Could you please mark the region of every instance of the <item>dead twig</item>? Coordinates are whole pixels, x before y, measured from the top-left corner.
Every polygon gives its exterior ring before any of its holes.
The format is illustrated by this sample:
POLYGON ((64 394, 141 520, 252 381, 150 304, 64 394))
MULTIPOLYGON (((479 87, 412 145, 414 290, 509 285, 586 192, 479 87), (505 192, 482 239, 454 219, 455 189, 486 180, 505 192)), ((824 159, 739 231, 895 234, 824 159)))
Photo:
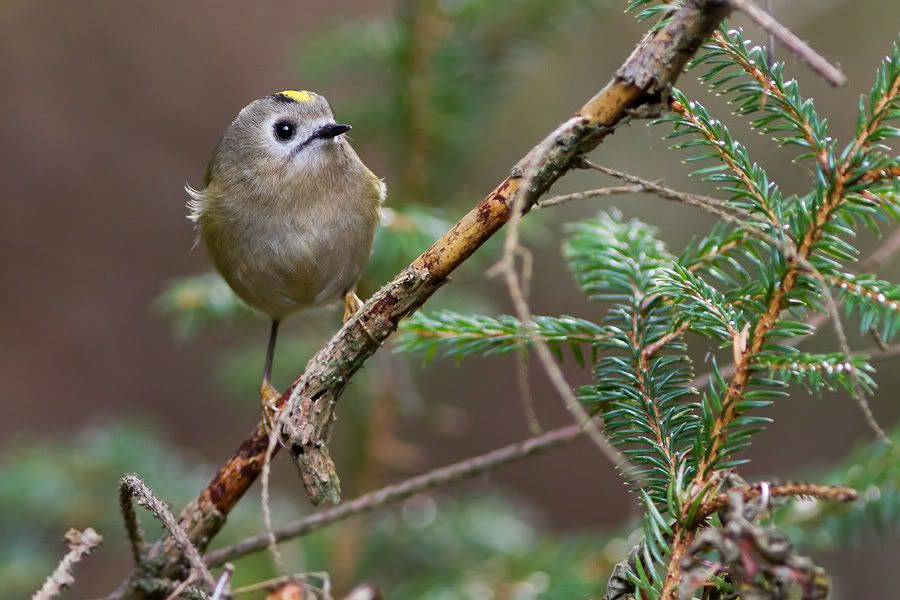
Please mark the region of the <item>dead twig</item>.
POLYGON ((588 190, 561 195, 554 196, 540 201, 535 205, 534 210, 537 210, 568 203, 574 201, 599 197, 607 197, 615 195, 638 193, 646 191, 645 187, 638 185, 630 185, 626 186, 614 186, 588 190))
POLYGON ((151 512, 162 524, 189 563, 192 569, 200 575, 204 581, 211 589, 215 587, 216 581, 213 577, 199 552, 190 540, 187 534, 175 519, 166 504, 159 500, 145 483, 136 474, 128 474, 122 478, 119 485, 120 497, 127 496, 129 506, 135 498, 138 504, 151 512))
POLYGON ((846 76, 837 67, 833 65, 797 36, 750 0, 729 0, 732 6, 747 15, 751 20, 776 39, 803 62, 830 84, 837 87, 843 86, 847 80, 846 76))
POLYGON ((848 487, 799 482, 787 482, 778 484, 757 484, 720 494, 704 503, 697 513, 696 522, 701 522, 713 514, 728 507, 730 501, 729 497, 731 493, 738 492, 742 494, 744 501, 748 501, 765 493, 772 497, 807 497, 836 502, 848 502, 855 501, 858 496, 856 490, 848 487))
POLYGON ((68 546, 69 551, 60 562, 52 574, 48 576, 40 590, 32 596, 32 600, 49 600, 58 596, 76 582, 75 581, 73 570, 76 564, 92 553, 95 549, 101 545, 103 539, 93 528, 88 528, 83 531, 71 529, 65 534, 64 538, 68 546))
POLYGON ((234 565, 230 563, 226 563, 223 572, 216 585, 212 596, 212 600, 220 600, 224 597, 228 597, 230 595, 226 592, 230 586, 230 580, 234 570, 234 565))
POLYGON ((119 490, 119 498, 120 510, 123 516, 126 531, 134 562, 136 566, 140 564, 145 547, 144 535, 136 514, 132 500, 132 495, 128 487, 120 485, 119 490))
POLYGON ((536 193, 533 188, 537 173, 536 166, 544 163, 558 136, 558 131, 568 128, 569 124, 565 123, 530 152, 517 168, 524 172, 523 182, 513 199, 510 216, 501 259, 487 274, 503 276, 516 313, 547 375, 567 409, 582 427, 594 443, 614 465, 627 473, 636 473, 624 456, 610 442, 602 431, 599 418, 593 419, 577 400, 554 357, 549 345, 535 330, 534 319, 515 268, 515 257, 520 251, 518 233, 521 220, 527 204, 533 204, 534 200, 527 202, 528 193, 536 193))
MULTIPOLYGON (((575 441, 583 433, 580 425, 571 425, 548 431, 538 436, 499 448, 482 455, 470 458, 377 490, 331 508, 300 519, 276 529, 274 533, 277 542, 302 536, 358 514, 372 511, 387 504, 401 500, 435 487, 470 478, 531 456, 575 441)), ((210 552, 205 557, 206 563, 215 566, 242 556, 265 549, 269 544, 268 535, 263 534, 251 537, 231 546, 210 552)))

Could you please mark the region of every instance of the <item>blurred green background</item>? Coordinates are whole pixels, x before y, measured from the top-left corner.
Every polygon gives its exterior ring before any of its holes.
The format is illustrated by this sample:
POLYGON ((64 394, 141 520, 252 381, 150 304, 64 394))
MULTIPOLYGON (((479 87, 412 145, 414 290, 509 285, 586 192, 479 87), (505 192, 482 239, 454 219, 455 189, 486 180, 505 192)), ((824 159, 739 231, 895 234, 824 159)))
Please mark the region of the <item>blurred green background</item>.
MULTIPOLYGON (((147 2, 8 0, 0 4, 0 104, 5 115, 0 156, 4 184, 0 310, 0 376, 5 383, 0 415, 0 586, 15 598, 35 590, 64 550, 60 537, 68 527, 96 527, 107 540, 99 552, 80 566, 73 598, 108 592, 129 569, 115 496, 116 480, 134 470, 175 507, 192 498, 253 425, 257 415, 256 391, 267 327, 261 320, 230 319, 230 309, 182 310, 193 299, 208 303, 214 290, 203 279, 171 280, 206 272, 210 261, 193 244, 182 185, 199 185, 209 152, 228 122, 251 99, 286 88, 309 88, 328 96, 339 119, 353 123, 353 144, 369 166, 387 181, 394 217, 384 232, 361 292, 368 295, 502 179, 517 159, 604 84, 647 28, 623 13, 624 3, 600 0, 255 2, 147 2)), ((579 443, 285 546, 289 564, 299 571, 330 571, 337 593, 364 579, 378 583, 394 598, 466 598, 599 597, 610 567, 627 552, 629 524, 639 513, 637 502, 590 443, 579 443)), ((334 445, 347 497, 527 436, 511 356, 454 364, 381 353, 368 364, 343 400, 334 445)), ((893 1, 802 0, 773 2, 778 18, 845 70, 848 86, 834 91, 779 50, 837 137, 852 131, 855 102, 900 29, 900 11, 893 1)), ((823 470, 871 437, 855 404, 840 394, 812 395, 800 391, 768 411, 775 421, 749 451, 748 477, 796 478, 823 470)), ((529 216, 525 229, 535 257, 532 304, 535 313, 598 317, 566 272, 558 250, 561 225, 613 204, 606 200, 575 203, 529 216)), ((820 545, 814 557, 835 576, 835 598, 873 597, 900 584, 896 568, 897 532, 846 543, 847 535, 820 545)), ((638 122, 618 131, 593 154, 594 160, 690 191, 706 192, 661 139, 663 131, 638 122)), ((500 314, 510 310, 503 286, 483 274, 498 254, 489 244, 428 305, 500 314)), ((340 323, 337 309, 321 309, 288 321, 276 361, 276 383, 283 387, 302 369, 306 356, 340 323)), ((709 216, 644 196, 615 198, 622 212, 662 228, 662 237, 676 248, 714 223, 709 216)), ((787 193, 805 189, 809 175, 738 120, 730 125, 787 193)), ((276 460, 277 522, 310 511, 291 466, 276 460)), ((897 422, 900 372, 880 362, 873 411, 885 427, 897 422)), ((550 386, 535 367, 530 378, 540 420, 547 427, 569 422, 550 386)), ((223 541, 261 530, 256 487, 228 523, 223 541)), ((267 555, 239 562, 235 581, 249 583, 272 573, 267 555)), ((722 118, 731 112, 688 75, 680 84, 722 118)), ((567 176, 554 191, 572 191, 607 184, 594 173, 567 176)), ((588 381, 588 371, 567 360, 564 366, 572 385, 588 381)), ((897 281, 900 266, 890 265, 880 275, 897 281)), ((810 345, 831 349, 830 331, 810 345)))

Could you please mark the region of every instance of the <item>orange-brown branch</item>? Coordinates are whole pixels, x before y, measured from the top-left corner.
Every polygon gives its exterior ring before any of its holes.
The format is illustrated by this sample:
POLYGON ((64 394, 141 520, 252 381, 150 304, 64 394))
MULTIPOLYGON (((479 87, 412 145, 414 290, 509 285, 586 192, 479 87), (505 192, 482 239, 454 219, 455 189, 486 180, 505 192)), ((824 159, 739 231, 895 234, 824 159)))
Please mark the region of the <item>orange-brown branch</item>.
MULTIPOLYGON (((414 262, 374 295, 312 359, 303 374, 281 396, 278 403, 293 410, 285 425, 286 437, 312 502, 338 498, 339 482, 325 444, 331 429, 335 405, 349 379, 397 328, 397 323, 420 307, 447 279, 452 272, 508 221, 515 194, 526 193, 524 206, 526 210, 585 153, 593 149, 636 108, 661 102, 689 59, 729 12, 726 0, 688 0, 663 29, 647 35, 606 86, 549 136, 551 150, 541 157, 526 156, 507 178, 414 262), (520 190, 527 169, 532 183, 529 190, 520 190)), ((259 426, 217 473, 202 494, 181 512, 181 526, 197 546, 203 549, 222 527, 226 516, 260 474, 268 440, 259 426)), ((130 580, 175 573, 182 558, 177 549, 157 543, 139 575, 130 580)), ((537 148, 548 148, 543 141, 537 148)))

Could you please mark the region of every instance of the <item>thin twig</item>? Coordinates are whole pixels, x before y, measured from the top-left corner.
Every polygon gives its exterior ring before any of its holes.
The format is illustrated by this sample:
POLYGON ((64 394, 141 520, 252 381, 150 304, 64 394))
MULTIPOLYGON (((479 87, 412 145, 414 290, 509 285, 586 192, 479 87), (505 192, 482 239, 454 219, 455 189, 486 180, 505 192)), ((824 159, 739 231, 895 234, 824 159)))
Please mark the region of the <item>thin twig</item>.
MULTIPOLYGON (((772 497, 811 497, 823 500, 838 502, 848 502, 855 501, 858 496, 856 490, 845 486, 837 486, 808 483, 787 482, 778 484, 768 484, 767 493, 772 497)), ((729 494, 723 493, 704 503, 697 513, 696 522, 701 522, 712 514, 725 508, 729 505, 729 494)), ((744 487, 741 491, 745 501, 760 496, 764 487, 760 484, 744 487)))
POLYGON ((119 496, 120 510, 123 516, 125 527, 131 550, 133 559, 136 566, 140 564, 145 547, 145 542, 144 535, 136 514, 129 489, 124 486, 119 486, 119 496))
MULTIPOLYGON (((528 378, 529 370, 527 346, 523 346, 517 351, 516 370, 516 380, 523 411, 531 435, 537 435, 542 432, 528 378)), ((522 280, 523 294, 527 298, 530 293, 530 289, 533 270, 533 257, 531 252, 524 248, 520 248, 518 254, 522 259, 522 280)))
POLYGON ((836 87, 842 86, 846 83, 847 79, 840 69, 833 65, 797 36, 750 0, 729 0, 732 6, 745 14, 760 27, 780 41, 786 48, 830 84, 836 87))
POLYGON ((542 430, 537 414, 533 396, 529 382, 529 372, 528 353, 526 347, 522 347, 517 350, 516 365, 516 378, 517 386, 522 406, 523 413, 530 433, 533 435, 541 434, 542 430))
POLYGON ((32 596, 32 600, 49 600, 56 597, 76 582, 73 573, 74 566, 91 553, 102 544, 103 539, 93 528, 88 528, 83 531, 71 529, 65 534, 64 538, 68 546, 69 551, 60 562, 52 574, 48 576, 40 590, 32 596))
POLYGON ((197 575, 195 571, 192 571, 185 580, 181 582, 166 596, 165 600, 177 600, 182 597, 182 595, 193 583, 196 579, 197 575))
POLYGON ((192 567, 203 579, 206 584, 213 588, 216 582, 196 547, 191 542, 187 535, 175 519, 166 504, 159 500, 145 483, 136 474, 128 474, 122 478, 119 485, 121 495, 125 489, 129 500, 137 499, 138 504, 150 511, 163 525, 192 567))
MULTIPOLYGON (((300 519, 274 530, 275 539, 279 542, 304 535, 355 515, 371 511, 392 502, 398 501, 434 487, 473 477, 534 455, 575 441, 582 433, 582 428, 575 424, 548 431, 538 436, 499 448, 482 455, 469 458, 366 494, 331 508, 300 519)), ((215 566, 244 555, 265 549, 270 541, 267 534, 261 534, 224 548, 210 552, 205 557, 208 564, 215 566)))
POLYGON ((574 201, 591 198, 602 197, 625 194, 638 193, 646 191, 645 187, 638 185, 629 185, 627 186, 614 186, 588 190, 567 194, 554 196, 537 202, 534 208, 536 210, 568 203, 574 201))
MULTIPOLYGON (((830 315, 843 357, 848 364, 852 365, 852 356, 837 306, 830 288, 821 273, 813 268, 813 274, 825 300, 827 310, 830 315)), ((888 446, 894 445, 876 420, 868 402, 859 389, 857 369, 850 367, 850 393, 860 408, 869 427, 875 434, 878 439, 888 446)))
MULTIPOLYGON (((884 266, 889 263, 900 249, 900 227, 886 239, 865 259, 861 260, 854 270, 857 273, 873 273, 878 271, 884 266)), ((818 313, 810 318, 806 323, 813 328, 813 332, 809 335, 799 339, 808 339, 817 332, 819 331, 820 326, 824 324, 830 319, 830 315, 826 313, 818 313)))
MULTIPOLYGON (((520 165, 525 175, 513 199, 502 255, 497 264, 489 271, 489 275, 501 275, 505 282, 516 313, 547 375, 567 409, 582 427, 594 443, 616 467, 629 474, 636 473, 627 460, 610 442, 598 424, 601 418, 593 419, 577 400, 554 357, 548 343, 535 331, 534 320, 516 271, 514 258, 519 250, 518 232, 525 207, 534 203, 534 199, 528 199, 528 195, 540 195, 533 188, 537 171, 535 167, 543 163, 560 135, 553 131, 540 145, 536 146, 520 165)), ((569 123, 564 123, 559 129, 569 128, 569 123)))
POLYGON ((580 165, 585 168, 589 168, 630 183, 641 192, 647 192, 652 193, 662 198, 698 207, 746 230, 748 218, 753 218, 747 212, 727 205, 724 201, 713 197, 678 191, 645 179, 595 163, 585 158, 580 165))
POLYGON ((223 572, 216 585, 212 596, 212 600, 221 600, 222 598, 227 596, 226 592, 229 587, 230 580, 234 570, 234 565, 230 563, 225 563, 223 572))
POLYGON ((261 507, 265 534, 268 540, 268 548, 277 572, 283 575, 287 575, 287 568, 276 542, 273 526, 271 511, 271 502, 269 486, 271 469, 271 462, 273 455, 280 440, 278 433, 286 418, 286 411, 282 410, 278 415, 276 423, 269 432, 268 445, 264 458, 261 476, 261 507))

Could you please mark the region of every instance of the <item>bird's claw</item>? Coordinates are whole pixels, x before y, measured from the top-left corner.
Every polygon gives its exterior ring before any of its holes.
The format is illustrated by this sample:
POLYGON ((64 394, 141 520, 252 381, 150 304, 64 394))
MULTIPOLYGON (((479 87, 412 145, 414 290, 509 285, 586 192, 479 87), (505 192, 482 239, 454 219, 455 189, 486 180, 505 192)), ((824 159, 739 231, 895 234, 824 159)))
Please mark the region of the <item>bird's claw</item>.
MULTIPOLYGON (((262 421, 264 429, 267 434, 271 434, 277 425, 281 409, 278 408, 278 401, 281 395, 279 391, 267 381, 263 381, 260 392, 262 421)), ((277 437, 280 444, 284 447, 284 442, 280 433, 277 437)))
MULTIPOLYGON (((354 290, 350 290, 344 294, 344 304, 343 323, 345 323, 363 306, 363 302, 361 300, 356 294, 354 290)), ((368 328, 364 321, 360 319, 359 323, 370 339, 380 345, 380 343, 368 328)))

